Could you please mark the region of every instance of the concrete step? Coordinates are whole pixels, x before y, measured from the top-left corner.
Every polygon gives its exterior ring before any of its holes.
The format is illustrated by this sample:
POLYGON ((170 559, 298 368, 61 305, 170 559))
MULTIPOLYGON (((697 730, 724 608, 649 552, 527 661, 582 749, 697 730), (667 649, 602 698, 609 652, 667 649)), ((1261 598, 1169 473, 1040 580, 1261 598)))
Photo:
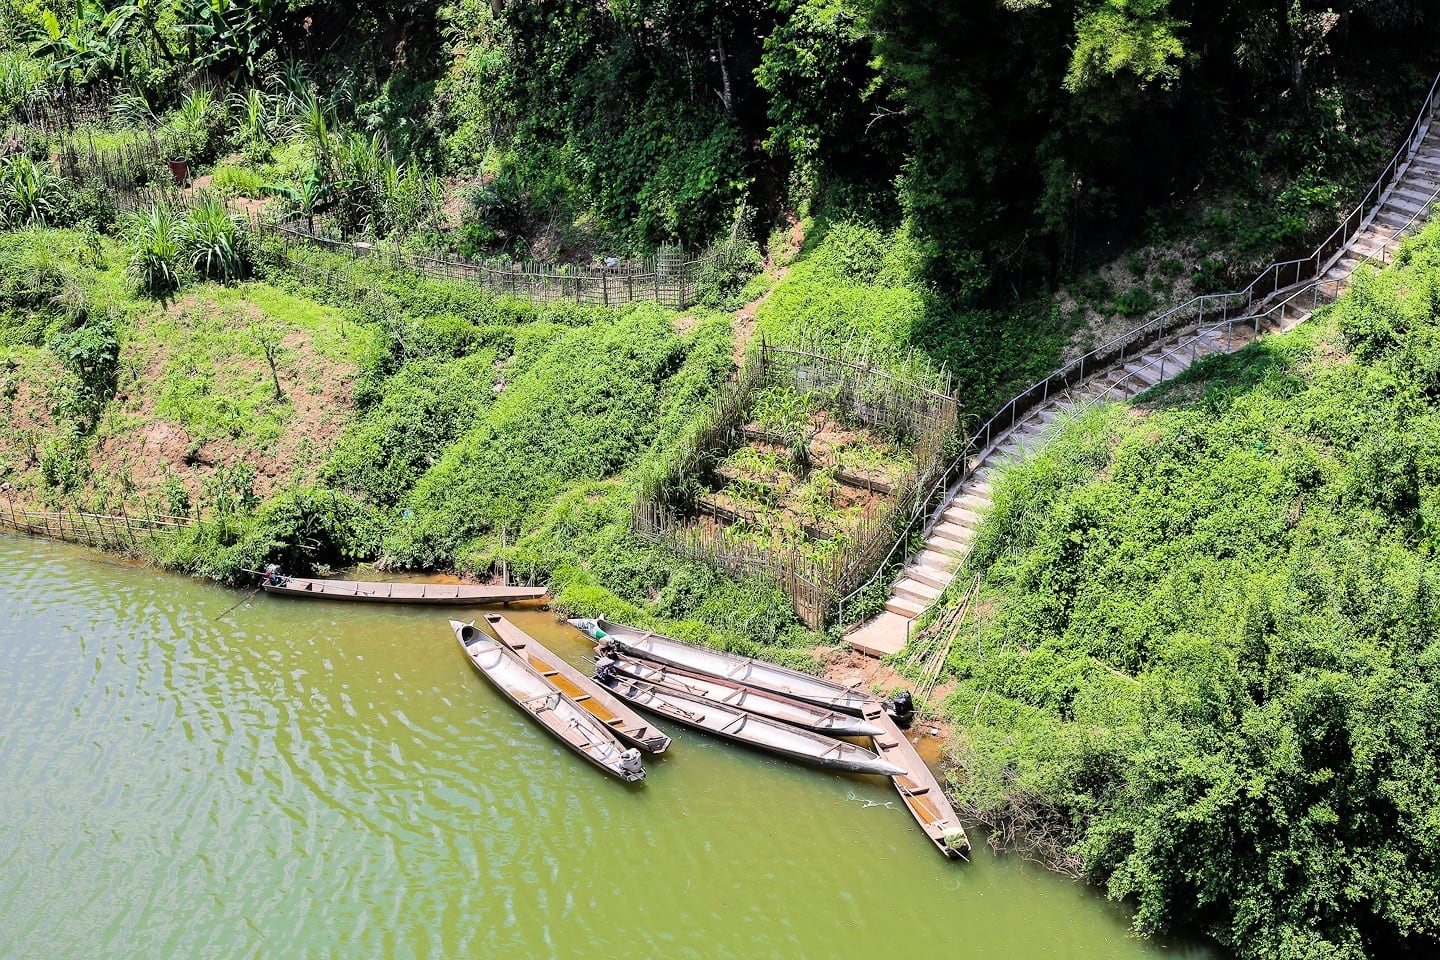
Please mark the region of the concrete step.
POLYGON ((896 583, 893 590, 894 596, 900 598, 909 598, 927 606, 940 596, 942 589, 905 576, 896 583))
POLYGON ((914 563, 928 568, 952 573, 960 564, 960 558, 951 554, 927 549, 922 549, 913 559, 914 563))
POLYGON ((951 506, 960 508, 978 514, 989 508, 992 502, 988 489, 984 492, 979 491, 971 487, 969 491, 953 499, 951 506))
POLYGON ((953 578, 951 571, 929 567, 916 563, 912 563, 901 572, 903 577, 924 583, 943 591, 953 578))
POLYGON ((1419 200, 1413 200, 1407 197, 1401 196, 1392 190, 1387 196, 1384 206, 1392 210, 1402 213, 1408 218, 1422 212, 1425 205, 1419 200))
POLYGON ((940 527, 951 526, 957 533, 961 531, 973 531, 980 521, 980 517, 976 512, 957 505, 953 505, 944 511, 943 516, 946 523, 942 523, 940 527))
POLYGON ((967 489, 974 495, 983 497, 988 501, 993 491, 993 487, 992 483, 987 481, 978 479, 980 473, 977 471, 972 477, 971 482, 967 484, 967 489))
POLYGON ((1440 178, 1440 157, 1435 154, 1423 154, 1417 153, 1406 166, 1402 179, 1408 181, 1412 181, 1417 178, 1440 178))
POLYGON ((1390 229, 1392 233, 1408 225, 1411 219, 1409 214, 1403 214, 1398 211, 1383 206, 1377 213, 1374 221, 1390 229))
POLYGON ((907 641, 910 618, 886 610, 846 637, 851 646, 860 652, 877 658, 897 653, 904 649, 907 641))
POLYGON ((1409 182, 1402 181, 1393 188, 1392 195, 1411 201, 1423 207, 1434 202, 1435 198, 1432 196, 1433 190, 1427 190, 1409 182))
POLYGON ((928 606, 907 597, 894 595, 885 603, 885 610, 898 615, 907 619, 912 619, 917 616, 928 606))
POLYGON ((949 519, 947 515, 942 515, 942 522, 938 523, 929 533, 930 537, 940 537, 951 542, 968 546, 973 542, 976 530, 972 527, 961 526, 949 519))
POLYGON ((1380 253, 1386 247, 1386 238, 1365 236, 1352 241, 1349 251, 1362 257, 1372 257, 1380 253))
POLYGON ((1158 358, 1125 365, 1124 369, 1128 375, 1128 380, 1131 384, 1137 382, 1148 386, 1152 386, 1160 382, 1161 377, 1158 358))
POLYGON ((933 534, 926 538, 925 545, 928 550, 949 554, 958 558, 962 558, 968 554, 970 549, 969 541, 958 541, 945 536, 933 534))

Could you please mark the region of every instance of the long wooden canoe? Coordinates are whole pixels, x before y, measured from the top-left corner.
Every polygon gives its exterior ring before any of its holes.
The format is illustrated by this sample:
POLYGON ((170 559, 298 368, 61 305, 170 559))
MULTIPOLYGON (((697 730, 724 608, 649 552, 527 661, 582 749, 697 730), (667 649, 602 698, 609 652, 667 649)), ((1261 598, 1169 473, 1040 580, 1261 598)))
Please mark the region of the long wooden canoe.
POLYGON ((497 614, 486 614, 485 619, 502 643, 519 655, 552 684, 610 728, 621 740, 652 754, 664 753, 672 739, 648 723, 632 708, 589 677, 546 648, 504 617, 497 614))
POLYGON ((577 704, 506 645, 486 634, 474 625, 451 620, 450 625, 470 661, 502 694, 524 710, 569 748, 602 770, 629 782, 643 780, 645 773, 639 750, 625 747, 608 726, 577 704))
POLYGON ((690 672, 711 676, 856 715, 879 701, 865 692, 776 665, 726 652, 691 644, 666 636, 603 620, 571 619, 570 624, 597 641, 611 640, 624 652, 638 658, 675 666, 690 672))
POLYGON ((737 708, 806 729, 838 737, 879 735, 882 729, 866 721, 841 712, 729 681, 681 670, 665 664, 650 662, 612 653, 613 667, 621 674, 728 706, 737 708))
POLYGON ((474 605, 541 599, 548 593, 546 587, 525 587, 470 584, 445 584, 327 580, 285 577, 276 585, 262 579, 260 586, 268 593, 279 595, 353 601, 387 603, 474 605))
POLYGON ((903 770, 864 747, 696 697, 671 689, 657 686, 611 672, 608 676, 597 674, 597 682, 634 704, 680 723, 753 747, 824 768, 849 772, 890 776, 901 774, 903 770))
POLYGON ((865 718, 883 728, 885 732, 873 740, 877 752, 888 761, 904 769, 904 773, 891 778, 896 790, 918 824, 943 855, 950 859, 963 858, 971 849, 969 840, 950 803, 933 774, 893 720, 880 706, 865 712, 865 718))

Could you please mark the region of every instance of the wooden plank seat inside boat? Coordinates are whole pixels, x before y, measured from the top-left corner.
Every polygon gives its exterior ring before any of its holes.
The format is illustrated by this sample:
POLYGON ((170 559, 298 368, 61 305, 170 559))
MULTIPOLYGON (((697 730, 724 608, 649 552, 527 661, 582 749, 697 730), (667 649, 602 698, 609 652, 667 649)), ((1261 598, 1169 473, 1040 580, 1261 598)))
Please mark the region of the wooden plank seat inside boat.
POLYGON ((906 796, 918 796, 928 792, 929 787, 924 785, 918 784, 905 775, 893 778, 896 785, 906 796))

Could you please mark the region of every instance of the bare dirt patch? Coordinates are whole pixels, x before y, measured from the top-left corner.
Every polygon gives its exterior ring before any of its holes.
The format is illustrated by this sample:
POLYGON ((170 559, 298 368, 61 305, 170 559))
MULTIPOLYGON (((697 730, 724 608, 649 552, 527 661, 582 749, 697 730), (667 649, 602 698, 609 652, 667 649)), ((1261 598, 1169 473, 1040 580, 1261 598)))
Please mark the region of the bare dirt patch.
POLYGON ((1146 246, 1122 255, 1058 291, 1052 302, 1060 316, 1069 319, 1073 328, 1062 355, 1062 361, 1073 360, 1093 349, 1128 332, 1169 307, 1188 301, 1195 295, 1194 283, 1197 253, 1192 246, 1180 244, 1171 246, 1146 246))

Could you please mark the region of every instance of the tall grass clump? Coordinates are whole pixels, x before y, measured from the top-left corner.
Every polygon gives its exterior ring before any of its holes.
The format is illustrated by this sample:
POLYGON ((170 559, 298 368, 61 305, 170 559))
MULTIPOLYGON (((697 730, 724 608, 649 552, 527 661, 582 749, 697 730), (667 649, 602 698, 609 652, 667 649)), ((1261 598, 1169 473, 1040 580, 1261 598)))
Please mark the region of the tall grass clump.
POLYGON ((130 253, 127 276, 136 289, 154 295, 161 295, 177 289, 183 281, 184 267, 185 223, 168 204, 158 203, 132 215, 127 224, 125 234, 130 253))
POLYGON ((181 243, 184 258, 198 277, 225 282, 241 279, 248 276, 250 267, 249 239, 236 218, 228 212, 221 201, 212 196, 204 199, 190 211, 182 230, 181 243))
POLYGON ((0 228, 8 229, 23 226, 43 226, 55 222, 65 212, 64 181, 40 164, 23 155, 0 159, 0 228))

